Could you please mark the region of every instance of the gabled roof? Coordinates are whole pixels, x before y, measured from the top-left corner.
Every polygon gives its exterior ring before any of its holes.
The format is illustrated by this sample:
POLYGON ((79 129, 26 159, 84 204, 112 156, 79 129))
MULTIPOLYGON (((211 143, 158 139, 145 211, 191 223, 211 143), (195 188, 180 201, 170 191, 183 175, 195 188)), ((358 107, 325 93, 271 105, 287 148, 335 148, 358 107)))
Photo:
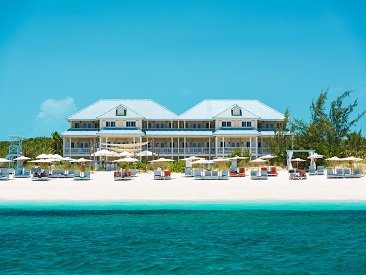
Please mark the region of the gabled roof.
POLYGON ((134 118, 143 119, 144 117, 127 107, 122 104, 120 104, 116 106, 102 114, 97 117, 98 118, 134 118), (124 107, 122 108, 126 109, 126 114, 127 115, 123 116, 116 115, 116 110, 120 107, 124 107))
POLYGON ((258 119, 260 118, 256 115, 252 113, 247 110, 236 104, 235 104, 231 106, 217 115, 212 118, 226 118, 224 119, 233 118, 252 119, 258 119), (232 115, 232 110, 234 109, 237 108, 241 110, 241 114, 240 116, 236 115, 232 115))
POLYGON ((241 106, 242 108, 258 117, 259 119, 266 120, 284 120, 284 115, 270 107, 261 102, 257 100, 239 100, 204 100, 180 115, 179 114, 179 119, 184 120, 210 120, 229 109, 235 105, 241 106))
POLYGON ((179 118, 176 114, 171 111, 163 106, 150 99, 103 99, 94 103, 72 115, 68 117, 68 120, 96 120, 100 116, 105 114, 107 110, 112 112, 116 108, 121 105, 125 107, 146 119, 153 120, 173 120, 179 118))

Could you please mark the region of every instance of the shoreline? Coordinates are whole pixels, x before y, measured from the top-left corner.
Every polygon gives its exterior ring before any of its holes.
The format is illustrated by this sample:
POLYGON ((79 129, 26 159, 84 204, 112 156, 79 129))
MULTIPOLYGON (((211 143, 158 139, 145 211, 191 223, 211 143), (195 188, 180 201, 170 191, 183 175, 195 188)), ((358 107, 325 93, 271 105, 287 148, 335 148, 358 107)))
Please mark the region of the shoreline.
POLYGON ((153 180, 153 173, 138 173, 137 177, 127 181, 113 181, 113 171, 103 172, 93 173, 90 181, 75 181, 71 179, 54 179, 44 182, 33 181, 29 178, 15 179, 0 182, 0 203, 10 201, 31 201, 35 202, 56 201, 84 202, 91 201, 110 202, 117 201, 121 202, 126 201, 139 202, 143 201, 160 202, 188 202, 192 201, 203 202, 229 202, 270 201, 309 201, 329 202, 334 201, 350 202, 355 201, 366 201, 366 181, 364 177, 357 179, 328 179, 324 176, 310 176, 305 180, 289 180, 286 171, 280 171, 278 177, 271 177, 267 180, 251 180, 249 176, 241 178, 231 178, 227 180, 196 180, 192 178, 185 178, 181 173, 172 173, 172 180, 153 180))

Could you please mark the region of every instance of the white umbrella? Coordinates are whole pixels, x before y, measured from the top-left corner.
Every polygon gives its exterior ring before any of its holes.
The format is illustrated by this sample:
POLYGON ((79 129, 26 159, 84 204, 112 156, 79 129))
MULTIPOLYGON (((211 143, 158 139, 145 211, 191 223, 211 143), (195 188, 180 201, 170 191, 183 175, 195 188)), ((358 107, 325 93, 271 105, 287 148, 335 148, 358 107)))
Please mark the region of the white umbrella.
POLYGON ((126 157, 130 157, 134 155, 133 153, 126 151, 124 151, 118 154, 121 156, 126 157))
POLYGON ((9 160, 4 158, 0 158, 0 162, 12 162, 12 160, 9 160))
POLYGON ((109 156, 114 157, 118 157, 121 155, 116 152, 114 152, 104 149, 99 151, 98 151, 92 154, 92 156, 104 156, 108 157, 109 156))
POLYGON ((344 158, 341 160, 350 161, 351 163, 352 172, 353 174, 354 166, 354 162, 363 160, 361 158, 353 157, 355 156, 351 156, 349 157, 344 158))
POLYGON ((300 162, 304 162, 306 160, 299 158, 294 158, 296 159, 291 159, 292 162, 296 162, 297 166, 297 170, 298 169, 298 165, 300 162))
POLYGON ((174 160, 172 159, 161 158, 154 160, 150 161, 151 163, 162 162, 174 162, 174 160))
POLYGON ((138 160, 139 159, 128 157, 124 158, 121 158, 117 160, 113 161, 114 162, 137 162, 138 160))
POLYGON ((194 164, 205 164, 214 163, 212 160, 200 159, 198 160, 197 160, 191 163, 194 164))
POLYGON ((248 159, 249 157, 233 156, 235 157, 233 157, 228 158, 234 160, 243 159, 248 159))
POLYGON ((312 160, 311 161, 310 165, 315 167, 316 165, 316 159, 323 158, 323 155, 317 154, 316 152, 314 153, 309 155, 308 158, 308 159, 312 160))
POLYGON ((259 174, 259 165, 266 162, 266 160, 259 158, 252 160, 249 162, 255 163, 257 166, 257 170, 259 174))
POLYGON ((23 156, 21 156, 16 158, 13 160, 17 160, 18 162, 18 160, 22 161, 31 159, 31 158, 23 156))
POLYGON ((193 156, 191 156, 186 158, 180 159, 185 161, 189 160, 193 160, 191 161, 202 159, 204 158, 193 156))
POLYGON ((49 155, 47 154, 43 154, 39 155, 35 158, 38 159, 45 159, 49 158, 49 155))
MULTIPOLYGON (((334 162, 338 161, 342 161, 342 159, 336 156, 334 156, 330 158, 325 159, 329 161, 334 161, 334 162)), ((336 167, 334 164, 334 171, 336 167)))
POLYGON ((137 156, 145 156, 146 157, 156 155, 156 154, 150 151, 146 150, 144 151, 142 151, 138 153, 137 152, 137 156))
POLYGON ((92 162, 93 160, 86 159, 84 158, 79 158, 81 159, 76 159, 71 162, 75 162, 80 163, 87 162, 92 162))
POLYGON ((262 159, 268 160, 274 158, 278 157, 275 155, 266 155, 264 156, 259 157, 262 159))

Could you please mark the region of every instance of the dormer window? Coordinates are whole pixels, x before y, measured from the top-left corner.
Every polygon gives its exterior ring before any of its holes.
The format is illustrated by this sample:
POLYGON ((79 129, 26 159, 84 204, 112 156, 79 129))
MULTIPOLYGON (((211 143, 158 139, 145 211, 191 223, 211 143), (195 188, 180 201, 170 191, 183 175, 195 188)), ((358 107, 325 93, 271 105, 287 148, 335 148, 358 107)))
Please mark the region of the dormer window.
POLYGON ((126 109, 122 107, 118 107, 116 110, 116 116, 126 116, 127 111, 126 109))
POLYGON ((242 114, 241 109, 237 107, 233 108, 232 108, 231 112, 232 116, 241 116, 242 114))

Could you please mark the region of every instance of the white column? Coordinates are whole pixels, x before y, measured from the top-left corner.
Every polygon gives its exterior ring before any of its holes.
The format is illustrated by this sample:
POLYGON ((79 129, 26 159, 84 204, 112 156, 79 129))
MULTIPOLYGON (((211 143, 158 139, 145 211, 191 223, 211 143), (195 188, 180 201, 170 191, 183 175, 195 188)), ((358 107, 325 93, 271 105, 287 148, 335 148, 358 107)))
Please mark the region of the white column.
POLYGON ((71 136, 69 139, 69 151, 70 149, 69 154, 70 158, 72 154, 71 151, 72 147, 71 149, 71 136))
POLYGON ((256 152, 256 158, 258 158, 258 137, 255 138, 255 144, 256 142, 255 146, 256 152))
MULTIPOLYGON (((140 135, 140 137, 139 141, 140 139, 139 143, 141 144, 142 142, 142 138, 140 135)), ((140 144, 140 153, 142 151, 142 147, 140 144)), ((140 163, 142 160, 142 156, 140 156, 140 163)))
POLYGON ((183 154, 185 159, 186 155, 186 137, 184 137, 184 145, 183 143, 184 154, 183 154))
POLYGON ((263 157, 263 137, 261 137, 261 154, 263 157))
POLYGON ((222 144, 223 142, 222 151, 223 149, 222 153, 222 157, 224 157, 225 141, 224 137, 222 137, 222 144))
POLYGON ((209 159, 211 159, 211 152, 210 148, 211 150, 210 141, 210 136, 208 142, 209 147, 208 145, 209 152, 208 156, 209 154, 209 159))
POLYGON ((215 140, 215 158, 217 158, 218 154, 218 138, 216 135, 215 140))
MULTIPOLYGON (((177 145, 177 152, 178 160, 179 162, 180 154, 180 139, 178 136, 177 145)), ((178 124, 179 126, 179 121, 178 124)))
POLYGON ((249 148, 250 156, 252 154, 251 150, 252 144, 252 139, 250 136, 249 148))
POLYGON ((173 152, 174 148, 173 143, 173 137, 171 137, 171 157, 173 160, 173 152))

